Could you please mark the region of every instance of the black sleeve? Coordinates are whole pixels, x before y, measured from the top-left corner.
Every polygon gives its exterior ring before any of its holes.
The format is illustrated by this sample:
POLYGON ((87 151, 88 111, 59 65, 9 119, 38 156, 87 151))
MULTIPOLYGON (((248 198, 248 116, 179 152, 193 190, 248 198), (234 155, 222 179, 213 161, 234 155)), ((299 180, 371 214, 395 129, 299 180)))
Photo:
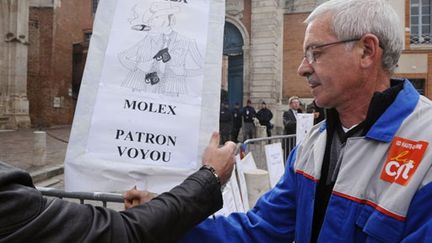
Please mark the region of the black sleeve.
POLYGON ((174 242, 179 240, 186 231, 222 207, 222 199, 221 188, 215 176, 209 170, 201 170, 188 177, 185 181, 168 192, 162 194, 146 204, 120 212, 105 208, 79 204, 57 199, 46 199, 34 188, 28 185, 7 183, 0 186, 0 198, 7 198, 7 202, 0 204, 0 225, 8 226, 0 228, 0 242, 99 242, 103 243, 114 242, 174 242))
POLYGON ((289 119, 289 116, 288 111, 285 111, 283 114, 283 121, 284 127, 286 127, 288 123, 289 119))
POLYGON ((220 186, 213 174, 207 170, 200 170, 189 177, 180 185, 171 190, 170 192, 164 193, 151 201, 138 207, 122 212, 124 219, 127 223, 128 234, 137 237, 131 241, 135 241, 146 242, 174 242, 179 240, 183 235, 186 232, 195 225, 202 221, 222 207, 222 196, 220 186))
POLYGON ((262 120, 262 116, 261 118, 262 115, 262 111, 260 110, 256 113, 256 118, 260 121, 262 120))

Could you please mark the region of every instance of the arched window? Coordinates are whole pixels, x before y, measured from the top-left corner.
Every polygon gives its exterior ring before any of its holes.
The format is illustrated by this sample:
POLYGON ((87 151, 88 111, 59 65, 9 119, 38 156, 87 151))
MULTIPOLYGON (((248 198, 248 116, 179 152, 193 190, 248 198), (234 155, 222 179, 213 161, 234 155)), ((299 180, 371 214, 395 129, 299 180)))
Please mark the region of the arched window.
POLYGON ((221 92, 226 95, 220 98, 225 99, 221 101, 229 101, 230 107, 234 107, 234 103, 239 103, 242 107, 243 93, 243 72, 244 66, 243 59, 243 47, 244 43, 242 35, 239 30, 234 24, 225 21, 224 36, 224 46, 223 51, 224 59, 224 69, 223 71, 226 75, 222 81, 225 86, 227 92, 221 92))
POLYGON ((431 0, 411 0, 410 6, 411 16, 410 21, 411 27, 411 31, 410 44, 432 44, 431 36, 432 36, 431 24, 432 22, 431 16, 432 16, 431 0))
POLYGON ((224 55, 232 56, 237 55, 239 55, 243 53, 243 45, 244 45, 242 36, 240 32, 234 24, 227 22, 225 22, 224 35, 224 55))

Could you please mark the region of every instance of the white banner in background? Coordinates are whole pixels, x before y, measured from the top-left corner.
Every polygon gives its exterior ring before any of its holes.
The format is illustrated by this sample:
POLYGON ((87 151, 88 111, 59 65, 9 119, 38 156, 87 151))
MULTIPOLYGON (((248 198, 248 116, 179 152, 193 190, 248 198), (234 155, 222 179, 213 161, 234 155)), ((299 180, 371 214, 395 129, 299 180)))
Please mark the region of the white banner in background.
POLYGON ((265 150, 266 160, 269 176, 270 183, 270 187, 272 188, 277 184, 284 173, 285 169, 284 162, 282 147, 281 143, 273 143, 275 144, 271 144, 265 145, 265 150))
POLYGON ((297 114, 296 136, 296 143, 297 145, 301 143, 303 141, 307 134, 313 126, 314 116, 314 114, 306 113, 301 113, 297 114))
POLYGON ((224 7, 224 1, 200 0, 196 1, 136 0, 121 0, 116 1, 101 1, 98 7, 92 39, 66 159, 66 190, 95 191, 116 191, 129 189, 136 185, 141 189, 157 192, 166 191, 198 168, 203 141, 208 142, 210 131, 217 130, 218 103, 220 88, 220 75, 214 75, 220 72, 220 58, 222 50, 224 7), (203 82, 216 81, 216 85, 207 85, 204 91, 203 82), (217 122, 210 122, 204 119, 213 119, 217 122), (213 28, 215 24, 222 25, 213 28))
POLYGON ((224 189, 222 194, 223 198, 223 207, 218 211, 214 214, 217 215, 227 216, 230 214, 234 212, 245 212, 244 207, 240 193, 239 185, 237 180, 237 176, 234 170, 230 179, 227 183, 224 189))

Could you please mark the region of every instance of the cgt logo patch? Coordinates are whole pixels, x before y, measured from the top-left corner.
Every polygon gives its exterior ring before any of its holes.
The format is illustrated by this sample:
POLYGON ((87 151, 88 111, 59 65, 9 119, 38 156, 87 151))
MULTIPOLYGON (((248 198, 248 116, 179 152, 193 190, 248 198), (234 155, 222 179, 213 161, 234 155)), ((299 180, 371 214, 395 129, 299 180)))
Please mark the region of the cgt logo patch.
POLYGON ((415 172, 421 162, 425 151, 429 143, 424 141, 415 141, 399 137, 395 137, 391 145, 389 153, 385 164, 381 174, 381 179, 388 182, 392 183, 396 183, 405 186, 409 181, 412 176, 415 172))

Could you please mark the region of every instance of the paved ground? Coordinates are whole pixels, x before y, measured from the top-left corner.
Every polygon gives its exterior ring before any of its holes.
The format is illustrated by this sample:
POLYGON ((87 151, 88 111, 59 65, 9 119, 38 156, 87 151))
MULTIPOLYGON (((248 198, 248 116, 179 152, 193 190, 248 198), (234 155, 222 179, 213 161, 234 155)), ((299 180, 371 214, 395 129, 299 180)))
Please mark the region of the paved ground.
POLYGON ((60 127, 56 127, 47 129, 42 129, 47 132, 46 139, 46 156, 45 158, 46 166, 33 166, 33 142, 35 129, 4 130, 0 130, 0 161, 7 163, 32 173, 40 171, 47 168, 63 166, 70 132, 70 126, 64 126, 60 127))
MULTIPOLYGON (((62 126, 42 130, 46 132, 46 140, 45 165, 41 166, 34 166, 33 142, 35 129, 4 130, 0 130, 0 161, 4 162, 27 171, 32 175, 36 187, 48 187, 64 190, 64 177, 63 172, 65 156, 71 128, 70 126, 62 126)), ((123 209, 123 203, 108 203, 107 207, 111 208, 118 211, 123 209)), ((100 201, 94 201, 86 200, 85 203, 99 206, 103 206, 100 201)), ((65 199, 69 201, 80 202, 78 199, 65 199)))

